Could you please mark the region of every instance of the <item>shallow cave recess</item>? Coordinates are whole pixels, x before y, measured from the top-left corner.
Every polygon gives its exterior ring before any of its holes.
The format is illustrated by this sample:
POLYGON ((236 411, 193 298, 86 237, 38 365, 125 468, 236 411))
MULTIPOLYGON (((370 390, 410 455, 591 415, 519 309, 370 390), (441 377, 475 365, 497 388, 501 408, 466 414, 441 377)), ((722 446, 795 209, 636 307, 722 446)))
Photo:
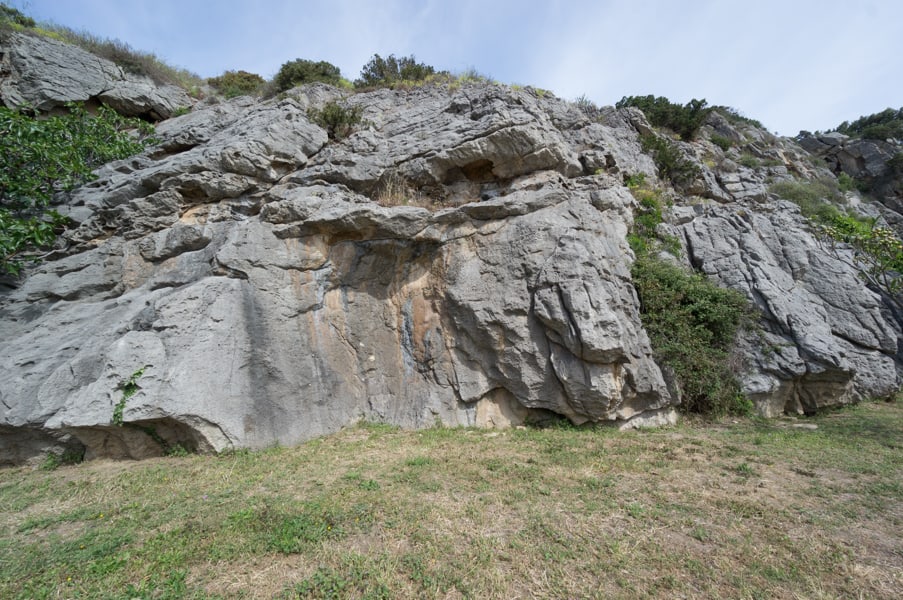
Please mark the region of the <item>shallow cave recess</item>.
POLYGON ((207 453, 213 450, 205 438, 197 431, 189 425, 172 418, 160 418, 126 422, 120 425, 89 427, 68 427, 66 432, 78 440, 84 448, 84 459, 89 460, 99 458, 122 459, 142 459, 151 457, 162 456, 176 452, 199 453, 207 453))
POLYGON ((469 203, 489 200, 496 197, 504 195, 511 182, 510 178, 500 178, 493 172, 494 166, 493 162, 487 159, 479 159, 463 165, 450 167, 439 182, 421 183, 405 177, 397 171, 389 170, 380 177, 372 197, 378 203, 385 206, 411 205, 432 209, 455 207, 469 203))

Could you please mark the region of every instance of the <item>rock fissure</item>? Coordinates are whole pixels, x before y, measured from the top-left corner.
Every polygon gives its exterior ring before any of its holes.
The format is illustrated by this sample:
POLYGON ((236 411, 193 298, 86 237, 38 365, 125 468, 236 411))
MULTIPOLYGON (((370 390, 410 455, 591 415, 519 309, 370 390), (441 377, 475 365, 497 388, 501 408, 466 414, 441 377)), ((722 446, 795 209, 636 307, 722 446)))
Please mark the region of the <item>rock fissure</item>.
MULTIPOLYGON (((17 367, 0 372, 0 463, 28 461, 69 433, 93 456, 133 457, 156 455, 177 444, 196 451, 292 444, 336 430, 363 418, 406 426, 512 424, 529 412, 561 414, 574 421, 658 422, 676 406, 643 329, 629 268, 634 259, 627 240, 638 204, 621 180, 643 174, 675 199, 662 227, 684 243, 686 258, 675 258, 722 285, 742 292, 762 310, 761 327, 739 336, 737 369, 744 391, 767 414, 811 409, 895 391, 899 324, 887 322, 881 304, 848 267, 820 246, 796 208, 768 197, 764 181, 798 169, 803 150, 751 128, 767 157, 777 144, 788 169, 708 166, 698 192, 718 199, 699 209, 694 198, 671 189, 639 142, 637 131, 652 131, 639 109, 599 109, 604 119, 592 123, 571 103, 495 85, 467 85, 457 94, 441 88, 361 92, 350 99, 373 122, 336 144, 304 112, 345 94, 321 83, 288 91, 286 100, 238 99, 194 106, 191 112, 158 124, 159 145, 140 156, 99 168, 97 180, 72 192, 61 207, 76 224, 66 235, 68 246, 30 269, 16 287, 0 290, 0 361, 17 367), (110 427, 111 384, 126 379, 137 365, 151 365, 124 411, 125 421, 153 428, 165 445, 133 427, 110 427), (430 207, 379 206, 373 198, 389 203, 416 200, 430 207), (403 185, 394 199, 384 189, 397 178, 403 185), (2 438, 21 441, 13 450, 2 438)), ((120 93, 118 75, 104 72, 91 92, 104 102, 120 93)), ((156 88, 131 111, 171 115, 156 88)), ((721 150, 706 141, 707 128, 699 142, 682 144, 689 160, 721 150)), ((60 101, 18 79, 18 93, 51 103, 60 101)), ((110 67, 80 55, 80 69, 110 67)), ((36 63, 17 50, 16 69, 36 63)), ((53 44, 48 59, 64 50, 53 44)))

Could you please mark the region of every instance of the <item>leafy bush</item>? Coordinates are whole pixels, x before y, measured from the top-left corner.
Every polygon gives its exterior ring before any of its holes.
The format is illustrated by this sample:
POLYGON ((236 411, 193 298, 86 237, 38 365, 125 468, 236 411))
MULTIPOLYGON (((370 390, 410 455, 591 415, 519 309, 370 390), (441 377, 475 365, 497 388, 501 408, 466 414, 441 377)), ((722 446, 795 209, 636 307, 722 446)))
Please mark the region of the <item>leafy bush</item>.
POLYGON ((837 214, 822 226, 822 230, 831 240, 847 244, 853 253, 852 262, 864 280, 880 290, 899 305, 903 304, 903 243, 892 229, 880 226, 872 219, 861 219, 854 216, 837 214))
POLYGON ((352 133, 355 127, 361 122, 362 108, 358 106, 345 107, 335 102, 328 102, 322 109, 310 108, 307 114, 311 121, 326 129, 329 138, 333 140, 343 139, 352 133))
POLYGON ((735 143, 728 137, 717 134, 712 134, 709 140, 723 151, 729 150, 735 143))
POLYGON ((650 123, 658 127, 667 127, 680 135, 681 139, 688 141, 693 139, 708 113, 713 109, 706 107, 706 100, 693 99, 684 106, 670 102, 666 97, 646 96, 626 96, 616 103, 616 108, 635 107, 643 111, 650 123))
POLYGON ((313 61, 300 58, 284 63, 273 80, 278 93, 306 83, 321 82, 339 86, 342 80, 340 70, 337 66, 325 61, 313 61))
POLYGON ((25 15, 18 10, 0 2, 0 26, 8 25, 9 24, 20 27, 29 28, 33 28, 36 26, 36 22, 32 18, 25 15))
POLYGON ((683 407, 687 411, 710 415, 745 414, 751 410, 751 403, 743 396, 730 364, 730 353, 738 329, 751 320, 747 299, 737 291, 718 287, 702 275, 689 273, 676 265, 645 253, 639 255, 632 268, 632 276, 640 301, 642 323, 648 334, 656 357, 673 370, 682 394, 683 407))
POLYGON ((254 94, 262 88, 266 82, 260 75, 240 70, 238 71, 227 71, 217 77, 209 78, 206 82, 220 93, 227 98, 232 98, 237 96, 254 94))
POLYGON ((422 81, 436 73, 434 67, 421 63, 417 63, 414 56, 396 58, 393 53, 385 59, 378 54, 374 54, 370 61, 363 67, 359 78, 354 83, 355 87, 374 87, 379 86, 390 87, 399 82, 405 81, 414 82, 422 81))
POLYGON ((99 109, 96 116, 90 115, 81 105, 69 105, 70 113, 38 119, 0 106, 0 271, 16 274, 21 270, 23 253, 32 248, 47 246, 53 242, 65 219, 49 207, 53 195, 56 191, 69 190, 93 178, 92 169, 112 160, 127 157, 141 151, 149 141, 152 128, 141 120, 124 118, 105 106, 99 109), (127 130, 138 130, 139 137, 133 137, 127 130))
POLYGON ((683 188, 697 178, 700 174, 699 167, 684 157, 677 145, 666 138, 653 134, 647 134, 640 137, 643 150, 652 154, 652 157, 662 176, 670 180, 675 187, 683 188))
POLYGON ((851 123, 847 122, 842 123, 837 129, 838 132, 854 137, 859 137, 869 139, 885 140, 891 138, 903 140, 903 108, 897 109, 888 108, 883 111, 870 115, 861 117, 851 123))

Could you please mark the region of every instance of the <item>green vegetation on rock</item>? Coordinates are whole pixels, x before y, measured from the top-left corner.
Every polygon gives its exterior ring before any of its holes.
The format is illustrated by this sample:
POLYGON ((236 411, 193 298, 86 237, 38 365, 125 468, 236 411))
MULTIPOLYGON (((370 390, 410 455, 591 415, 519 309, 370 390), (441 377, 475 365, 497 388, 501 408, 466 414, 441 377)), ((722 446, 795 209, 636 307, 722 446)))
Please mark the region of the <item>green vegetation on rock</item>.
POLYGON ((752 311, 746 298, 740 292, 719 287, 701 274, 691 272, 658 254, 662 249, 677 255, 680 247, 679 240, 659 236, 656 231, 663 218, 660 192, 647 187, 641 178, 630 178, 627 183, 639 204, 628 240, 637 257, 630 272, 640 301, 640 316, 657 359, 673 372, 680 390, 683 410, 707 415, 746 414, 753 406, 742 394, 730 361, 737 330, 751 322, 752 311))
POLYGON ((127 157, 141 151, 149 141, 152 127, 141 120, 124 118, 106 107, 100 107, 94 116, 81 106, 72 104, 68 113, 38 118, 0 106, 0 272, 17 274, 35 249, 51 245, 65 221, 51 206, 54 192, 69 190, 94 178, 93 169, 110 161, 127 157))
POLYGON ((315 61, 299 58, 282 64, 273 81, 276 92, 281 92, 303 84, 321 82, 333 85, 341 85, 342 78, 340 70, 337 66, 325 61, 315 61))
POLYGON ((436 73, 434 67, 416 61, 414 56, 396 58, 392 53, 386 59, 375 53, 370 61, 363 67, 359 78, 354 83, 355 87, 390 87, 394 84, 401 82, 415 82, 422 81, 436 73))
POLYGON ((308 110, 308 117, 314 122, 326 130, 330 140, 340 140, 351 134, 356 126, 361 123, 362 108, 358 106, 344 106, 335 102, 329 102, 320 109, 312 108, 308 110))
POLYGON ((206 81, 210 85, 226 98, 230 98, 243 95, 251 95, 256 93, 262 89, 266 82, 261 76, 257 74, 240 70, 238 71, 227 71, 217 77, 210 78, 206 81))
POLYGON ((884 140, 891 139, 903 140, 903 108, 897 109, 888 108, 883 111, 870 115, 861 117, 851 123, 845 121, 835 130, 851 137, 858 137, 866 139, 884 140))
POLYGON ((676 143, 663 136, 652 133, 641 136, 641 144, 644 151, 650 153, 662 177, 668 179, 676 188, 681 189, 693 182, 700 174, 700 169, 695 163, 685 157, 676 143))
POLYGON ((685 141, 692 140, 703 123, 707 114, 713 109, 707 106, 706 100, 693 99, 684 105, 672 103, 666 97, 645 96, 626 96, 616 103, 616 108, 635 107, 643 111, 650 123, 658 127, 665 127, 675 132, 685 141))

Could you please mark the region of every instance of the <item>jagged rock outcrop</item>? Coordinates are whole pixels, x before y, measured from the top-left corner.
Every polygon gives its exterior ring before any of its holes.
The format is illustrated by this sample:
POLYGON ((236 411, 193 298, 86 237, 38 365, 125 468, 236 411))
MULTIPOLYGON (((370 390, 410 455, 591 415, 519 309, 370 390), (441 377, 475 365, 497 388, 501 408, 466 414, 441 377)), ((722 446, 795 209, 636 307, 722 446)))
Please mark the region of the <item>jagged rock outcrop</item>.
POLYGON ((149 78, 128 72, 112 62, 66 43, 47 37, 9 31, 0 36, 0 102, 11 109, 26 106, 45 113, 71 102, 100 102, 125 115, 157 120, 170 118, 178 109, 192 107, 193 101, 180 87, 172 85, 158 85, 149 78))
POLYGON ((851 137, 838 132, 813 134, 802 131, 798 137, 798 144, 809 152, 823 160, 833 174, 845 173, 869 189, 873 196, 895 213, 887 220, 896 223, 903 208, 903 182, 891 164, 892 159, 903 151, 899 142, 851 137))
POLYGON ((107 166, 98 181, 75 192, 67 211, 82 224, 69 234, 65 255, 40 267, 2 299, 3 361, 11 366, 0 377, 4 424, 35 438, 64 431, 86 447, 90 456, 141 456, 150 453, 149 428, 164 442, 208 450, 298 442, 364 418, 410 426, 511 423, 537 411, 564 414, 576 422, 660 418, 673 404, 640 323, 626 240, 634 200, 618 180, 602 174, 583 178, 579 158, 534 97, 497 88, 375 93, 366 113, 374 124, 340 144, 329 143, 325 132, 305 118, 305 105, 336 92, 316 85, 283 100, 258 105, 244 98, 186 115, 160 127, 161 145, 142 156, 107 166), (413 186, 454 189, 456 206, 433 212, 413 206, 382 207, 345 184, 374 189, 385 172, 401 173, 413 186), (111 422, 125 380, 143 367, 138 393, 124 404, 124 427, 111 422), (356 146, 390 148, 389 152, 353 153, 356 146), (436 134, 426 151, 426 131, 436 134))
MULTIPOLYGON (((638 132, 650 126, 636 109, 605 109, 590 118, 572 103, 528 91, 483 84, 377 91, 351 95, 325 85, 306 86, 267 102, 240 97, 161 123, 157 131, 161 143, 136 157, 104 166, 97 180, 75 191, 61 210, 77 223, 51 257, 0 298, 0 440, 0 462, 19 462, 53 447, 84 448, 89 456, 140 457, 159 453, 175 444, 201 450, 292 444, 366 418, 417 428, 435 423, 501 426, 553 413, 581 422, 656 423, 672 420, 677 399, 668 389, 642 326, 630 272, 633 255, 626 240, 636 204, 622 177, 642 173, 656 183, 656 164, 641 149, 638 132), (307 113, 329 101, 361 107, 364 121, 348 139, 332 141, 307 113), (138 386, 133 397, 123 393, 130 378, 138 386)), ((820 247, 795 208, 769 199, 763 172, 739 166, 724 152, 716 157, 730 169, 701 163, 700 197, 676 197, 671 226, 684 242, 687 260, 708 275, 745 293, 763 310, 763 329, 743 340, 744 363, 737 363, 746 388, 765 413, 811 409, 895 390, 897 329, 884 318, 879 299, 859 282, 849 268, 820 247)), ((751 145, 763 146, 765 138, 738 132, 751 145)), ((788 160, 777 175, 803 168, 788 160)), ((688 157, 704 150, 685 145, 688 157)), ((797 155, 789 145, 779 156, 797 155)))
POLYGON ((765 416, 810 412, 822 407, 864 399, 890 397, 897 390, 896 363, 898 332, 883 316, 880 296, 865 289, 856 271, 847 263, 827 251, 793 203, 776 201, 765 203, 710 207, 701 215, 680 227, 692 265, 725 286, 744 292, 761 312, 761 328, 746 332, 740 345, 739 362, 744 390, 765 416))

